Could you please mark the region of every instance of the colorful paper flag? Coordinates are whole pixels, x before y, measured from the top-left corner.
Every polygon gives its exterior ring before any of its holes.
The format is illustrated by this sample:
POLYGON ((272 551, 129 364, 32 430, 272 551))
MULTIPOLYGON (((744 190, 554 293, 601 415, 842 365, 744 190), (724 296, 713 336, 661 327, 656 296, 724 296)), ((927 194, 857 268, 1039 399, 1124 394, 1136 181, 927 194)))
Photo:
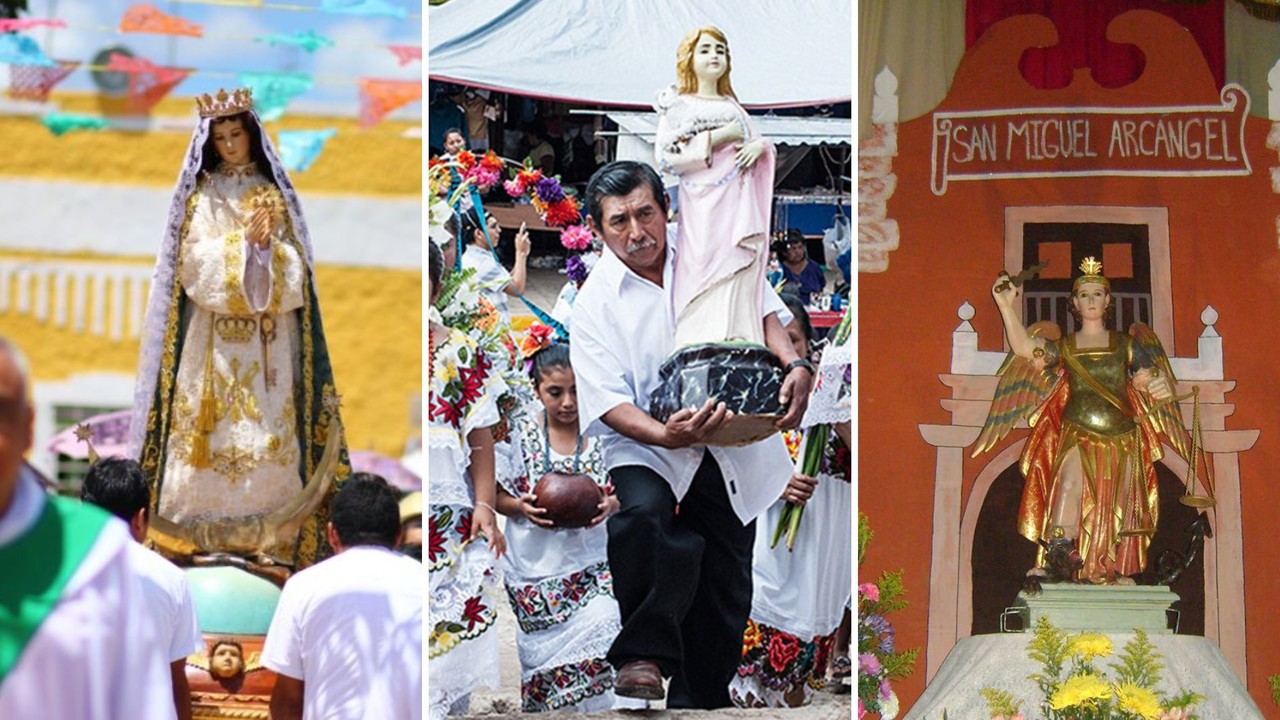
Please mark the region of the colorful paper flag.
POLYGON ((277 33, 254 38, 258 42, 265 42, 273 46, 277 44, 285 44, 297 46, 308 52, 313 53, 321 47, 331 47, 335 44, 333 40, 317 33, 312 29, 291 34, 277 33))
POLYGON ((406 65, 414 60, 421 61, 422 55, 422 50, 420 45, 415 46, 405 45, 387 45, 388 49, 396 56, 401 66, 406 65))
POLYGON ((45 55, 35 40, 27 36, 14 33, 0 34, 0 62, 15 65, 33 65, 45 67, 55 67, 56 63, 45 55))
POLYGON ((369 127, 377 124, 389 113, 410 102, 421 99, 421 81, 381 80, 362 77, 359 81, 360 93, 360 126, 369 127))
POLYGON ((8 93, 13 99, 31 100, 42 102, 47 100, 52 88, 79 66, 79 61, 60 61, 53 67, 48 67, 33 65, 10 65, 10 85, 8 93))
POLYGON ((390 4, 384 0, 323 0, 320 9, 327 12, 366 15, 384 15, 394 17, 398 19, 406 19, 407 11, 402 7, 390 4))
POLYGON ((314 84, 313 78, 306 74, 263 72, 242 72, 239 76, 240 84, 251 88, 255 107, 261 119, 265 121, 274 121, 281 117, 288 102, 295 97, 310 90, 314 84))
POLYGON ((302 172, 309 168, 316 160, 322 151, 327 141, 336 134, 336 130, 332 129, 312 130, 280 131, 278 135, 278 144, 281 154, 282 161, 287 169, 291 172, 302 172))
POLYGON ((132 57, 119 53, 112 53, 105 68, 106 72, 119 72, 128 74, 127 95, 130 111, 144 115, 148 111, 189 75, 189 70, 157 66, 148 60, 138 57, 132 57))
POLYGON ((202 37, 203 31, 200 25, 177 16, 166 14, 154 6, 140 3, 131 6, 122 17, 119 28, 121 32, 147 33, 202 37))
POLYGON ((106 128, 109 124, 103 117, 69 113, 55 113, 47 114, 41 118, 41 123, 56 136, 61 136, 69 132, 77 130, 96 130, 106 128))
POLYGON ((39 27, 66 28, 65 20, 57 19, 16 18, 0 18, 0 33, 13 32, 32 29, 39 27))

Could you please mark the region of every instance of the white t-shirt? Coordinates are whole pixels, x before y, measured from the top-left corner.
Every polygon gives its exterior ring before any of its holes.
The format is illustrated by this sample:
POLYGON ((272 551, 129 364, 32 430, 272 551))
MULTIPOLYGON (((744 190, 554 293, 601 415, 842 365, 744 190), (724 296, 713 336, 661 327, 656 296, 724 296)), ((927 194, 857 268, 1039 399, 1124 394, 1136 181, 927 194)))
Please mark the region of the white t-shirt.
MULTIPOLYGON (((111 518, 67 584, 55 608, 41 623, 0 686, 0 718, 101 718, 105 720, 168 720, 176 717, 172 693, 159 691, 170 681, 169 671, 142 598, 128 548, 133 542, 123 521, 111 518)), ((32 529, 48 501, 37 480, 24 469, 20 474, 12 503, 0 519, 0 547, 14 541, 32 529)))
MULTIPOLYGON (((497 260, 489 250, 482 249, 475 245, 468 245, 464 250, 462 260, 463 268, 475 268, 476 272, 473 278, 473 282, 483 296, 490 300, 504 321, 509 324, 511 320, 508 299, 505 290, 512 280, 510 273, 497 260)), ((496 243, 497 237, 491 240, 496 243)))
POLYGON ((196 613, 185 574, 176 566, 158 554, 135 542, 129 548, 131 562, 140 581, 147 609, 147 615, 156 628, 158 638, 169 663, 184 659, 193 653, 203 648, 203 640, 200 632, 196 613))
POLYGON ((425 582, 422 563, 392 550, 374 546, 356 546, 300 572, 288 580, 281 595, 263 649, 262 664, 272 670, 305 682, 303 720, 357 720, 400 717, 398 708, 421 706, 422 667, 421 644, 405 641, 416 618, 419 640, 425 582), (416 688, 416 698, 397 697, 416 688))

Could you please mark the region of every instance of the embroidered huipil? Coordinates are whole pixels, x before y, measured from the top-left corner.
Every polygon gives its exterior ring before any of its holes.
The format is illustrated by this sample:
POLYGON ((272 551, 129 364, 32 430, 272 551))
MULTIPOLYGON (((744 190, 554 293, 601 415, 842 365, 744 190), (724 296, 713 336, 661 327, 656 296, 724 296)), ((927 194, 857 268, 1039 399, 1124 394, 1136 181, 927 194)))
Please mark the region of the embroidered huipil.
MULTIPOLYGON (((532 712, 573 708, 583 712, 608 709, 614 706, 614 671, 604 658, 621 628, 620 614, 613 592, 607 557, 608 536, 605 523, 591 528, 541 528, 520 515, 506 519, 508 551, 503 564, 506 589, 517 621, 517 644, 521 665, 522 710, 532 712)), ((604 488, 608 483, 599 437, 582 438, 578 454, 565 456, 548 447, 538 412, 527 412, 516 429, 526 473, 516 478, 500 477, 501 487, 515 498, 529 493, 546 471, 587 474, 604 488)))
POLYGON ((158 509, 161 516, 177 522, 205 518, 245 517, 277 510, 299 492, 299 451, 294 395, 300 340, 296 310, 303 305, 305 265, 286 222, 279 219, 267 250, 259 250, 249 241, 247 227, 254 213, 248 206, 248 193, 271 183, 252 166, 223 166, 203 176, 193 198, 190 225, 181 241, 178 277, 189 303, 184 329, 164 475, 158 509))

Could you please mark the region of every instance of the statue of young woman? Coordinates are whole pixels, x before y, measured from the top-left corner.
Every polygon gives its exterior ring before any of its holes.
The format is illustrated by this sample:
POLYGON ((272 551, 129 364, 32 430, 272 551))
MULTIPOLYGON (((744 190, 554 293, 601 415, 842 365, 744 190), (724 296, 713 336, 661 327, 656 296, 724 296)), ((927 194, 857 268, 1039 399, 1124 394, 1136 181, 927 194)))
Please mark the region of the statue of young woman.
POLYGON ((676 349, 695 344, 743 341, 763 346, 762 309, 775 164, 775 147, 760 136, 736 98, 730 83, 731 60, 727 40, 719 29, 705 26, 687 34, 677 49, 677 83, 660 93, 655 106, 660 116, 655 146, 659 167, 679 177, 679 221, 673 299, 676 322, 676 349))

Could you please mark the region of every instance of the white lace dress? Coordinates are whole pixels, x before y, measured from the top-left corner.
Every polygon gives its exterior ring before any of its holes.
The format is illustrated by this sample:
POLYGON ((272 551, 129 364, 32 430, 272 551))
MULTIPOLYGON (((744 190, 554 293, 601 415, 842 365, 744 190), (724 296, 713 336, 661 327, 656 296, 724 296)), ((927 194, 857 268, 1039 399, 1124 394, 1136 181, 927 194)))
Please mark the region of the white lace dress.
POLYGON ((452 709, 465 711, 470 692, 480 686, 498 688, 497 604, 501 601, 500 579, 484 540, 468 543, 474 503, 469 467, 470 449, 466 439, 471 430, 493 426, 500 420, 495 399, 506 389, 482 351, 462 332, 450 329, 447 340, 432 352, 428 402, 429 500, 427 564, 429 569, 428 658, 430 719, 439 719, 452 709))

